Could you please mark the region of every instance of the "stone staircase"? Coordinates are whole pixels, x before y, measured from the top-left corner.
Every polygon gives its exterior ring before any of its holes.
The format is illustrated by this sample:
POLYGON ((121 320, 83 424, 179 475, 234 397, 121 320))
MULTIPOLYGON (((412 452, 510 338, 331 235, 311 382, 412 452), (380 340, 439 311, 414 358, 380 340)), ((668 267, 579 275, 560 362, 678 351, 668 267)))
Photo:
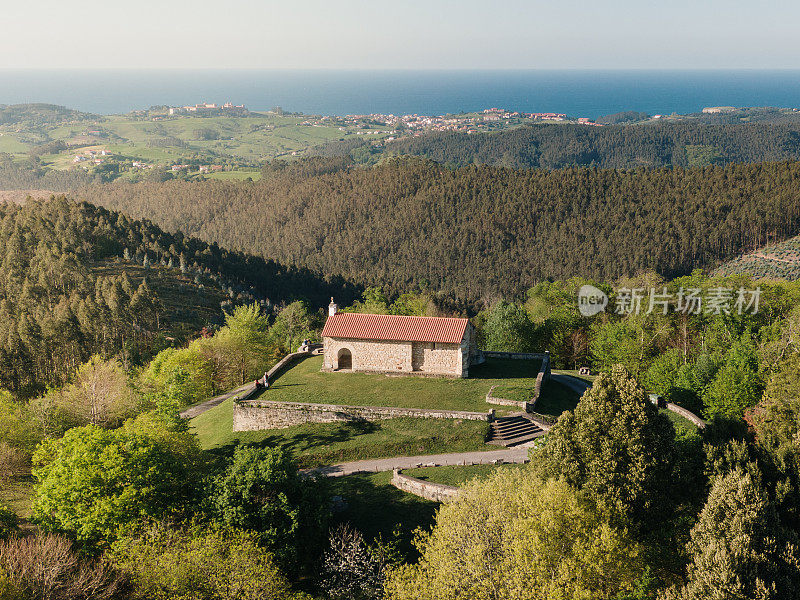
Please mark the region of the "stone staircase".
POLYGON ((488 443, 508 447, 517 446, 533 440, 545 434, 546 430, 539 426, 524 413, 517 414, 496 418, 490 425, 490 433, 488 443))

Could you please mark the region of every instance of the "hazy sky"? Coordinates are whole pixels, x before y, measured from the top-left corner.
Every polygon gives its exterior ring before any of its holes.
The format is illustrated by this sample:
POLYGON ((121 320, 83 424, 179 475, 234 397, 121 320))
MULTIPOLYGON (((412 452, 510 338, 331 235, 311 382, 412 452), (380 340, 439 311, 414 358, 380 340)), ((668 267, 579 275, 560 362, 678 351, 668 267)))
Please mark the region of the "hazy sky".
POLYGON ((799 3, 795 0, 659 0, 546 0, 281 0, 107 0, 95 2, 60 0, 4 1, 0 11, 0 68, 94 67, 297 68, 796 68, 800 66, 799 3))

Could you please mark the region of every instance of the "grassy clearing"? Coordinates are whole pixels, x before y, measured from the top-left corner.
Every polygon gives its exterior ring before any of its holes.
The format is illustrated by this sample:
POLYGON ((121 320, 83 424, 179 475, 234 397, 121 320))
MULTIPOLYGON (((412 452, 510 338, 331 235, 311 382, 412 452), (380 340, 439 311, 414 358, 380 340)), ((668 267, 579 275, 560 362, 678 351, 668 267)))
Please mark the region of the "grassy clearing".
POLYGON ((668 419, 672 422, 677 432, 683 431, 687 433, 698 433, 698 427, 693 423, 679 414, 669 410, 662 410, 661 412, 666 415, 668 419))
POLYGON ((496 407, 487 403, 485 397, 491 387, 496 384, 495 395, 501 396, 512 387, 515 393, 526 393, 528 398, 532 395, 539 366, 538 361, 510 360, 491 359, 484 364, 471 370, 471 376, 467 379, 432 378, 358 373, 337 373, 321 372, 322 357, 311 357, 292 368, 279 378, 272 387, 261 395, 258 400, 324 403, 340 405, 379 406, 457 410, 484 412, 496 407))
POLYGON ((515 465, 483 465, 426 467, 415 469, 404 469, 403 473, 407 475, 428 481, 457 487, 461 487, 475 479, 485 479, 498 470, 515 469, 524 468, 525 465, 513 464, 515 465))
POLYGON ((189 421, 192 431, 196 433, 203 448, 226 454, 238 443, 255 444, 271 447, 280 446, 291 450, 302 468, 366 459, 408 455, 417 455, 497 449, 484 443, 488 430, 488 424, 483 422, 452 420, 436 420, 401 418, 384 420, 377 423, 350 423, 306 424, 283 429, 242 432, 232 432, 232 419, 233 401, 229 400, 189 421))
POLYGON ((256 182, 261 179, 261 171, 222 171, 205 174, 204 173, 204 178, 224 181, 242 181, 249 178, 256 182))

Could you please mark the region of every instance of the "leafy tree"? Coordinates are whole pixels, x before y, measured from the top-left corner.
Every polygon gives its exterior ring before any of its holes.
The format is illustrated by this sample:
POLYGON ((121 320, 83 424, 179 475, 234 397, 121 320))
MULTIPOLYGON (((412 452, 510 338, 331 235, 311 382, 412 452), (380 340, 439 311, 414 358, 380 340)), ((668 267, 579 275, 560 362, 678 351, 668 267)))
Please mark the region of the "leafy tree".
POLYGON ((61 440, 45 440, 35 452, 33 473, 37 480, 33 505, 34 519, 46 530, 70 531, 80 541, 102 544, 109 542, 143 518, 156 518, 185 514, 193 505, 198 476, 199 449, 193 435, 169 430, 159 421, 148 415, 126 422, 120 429, 108 430, 92 425, 70 429, 61 440))
POLYGON ((675 387, 675 381, 679 371, 683 364, 682 353, 677 349, 670 349, 655 358, 648 368, 643 378, 649 389, 668 398, 675 387))
POLYGON ((78 369, 74 382, 59 393, 59 402, 62 408, 80 424, 88 423, 93 425, 108 426, 117 425, 123 420, 133 414, 139 403, 139 398, 129 384, 128 377, 119 362, 115 360, 104 360, 99 356, 94 356, 78 369))
POLYGON ((482 335, 485 350, 527 352, 533 350, 536 328, 528 313, 522 308, 514 304, 505 302, 499 302, 488 311, 483 322, 482 335))
POLYGON ((760 398, 763 390, 763 383, 758 371, 757 351, 754 342, 749 334, 745 334, 732 345, 725 358, 725 362, 709 386, 703 398, 706 415, 709 419, 719 415, 729 417, 741 417, 746 409, 756 404, 760 398))
POLYGON ((622 532, 609 527, 590 503, 564 482, 555 480, 543 481, 524 469, 499 472, 486 481, 475 482, 463 489, 457 501, 442 506, 431 534, 421 535, 417 543, 421 556, 420 563, 402 566, 390 573, 386 586, 387 597, 392 600, 472 600, 576 598, 611 599, 633 593, 645 576, 640 549, 622 532))
POLYGON ((617 524, 644 526, 663 521, 669 510, 668 502, 675 432, 670 422, 649 400, 647 393, 622 366, 614 366, 610 373, 601 373, 590 388, 582 397, 574 412, 565 412, 550 432, 548 442, 536 457, 537 469, 547 477, 562 477, 571 485, 586 492, 596 503, 600 512, 617 524))
POLYGON ((664 598, 686 600, 700 600, 736 598, 758 600, 795 598, 800 591, 800 558, 796 536, 782 529, 764 488, 751 474, 736 470, 725 476, 717 478, 697 524, 692 531, 689 548, 692 558, 688 571, 688 581, 684 587, 666 594, 664 598))
POLYGON ((215 480, 210 499, 218 520, 227 526, 254 531, 263 545, 271 550, 286 564, 296 558, 300 547, 317 536, 323 521, 323 510, 315 499, 309 483, 301 481, 295 464, 289 453, 280 448, 262 448, 238 446, 226 471, 215 480))
POLYGON ((153 359, 142 374, 141 379, 149 394, 176 400, 183 406, 189 405, 211 396, 214 390, 213 367, 206 360, 199 340, 192 343, 187 348, 181 349, 169 348, 162 351, 153 359))
POLYGON ((294 351, 301 344, 304 339, 318 340, 317 324, 314 316, 304 302, 296 300, 280 311, 269 331, 269 341, 283 354, 294 351))
POLYGON ((110 554, 112 563, 133 581, 132 598, 146 600, 289 600, 300 597, 292 593, 289 582, 276 565, 271 554, 260 546, 254 534, 231 529, 205 529, 195 526, 183 530, 156 523, 137 536, 125 536, 113 544, 110 554))

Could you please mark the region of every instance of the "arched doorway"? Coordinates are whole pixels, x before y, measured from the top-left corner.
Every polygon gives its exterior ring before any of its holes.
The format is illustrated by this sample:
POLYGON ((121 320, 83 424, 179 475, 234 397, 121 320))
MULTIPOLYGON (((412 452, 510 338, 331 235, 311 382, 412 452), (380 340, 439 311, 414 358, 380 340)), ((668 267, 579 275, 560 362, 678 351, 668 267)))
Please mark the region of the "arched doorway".
POLYGON ((343 348, 338 352, 337 361, 337 365, 339 370, 352 370, 352 355, 349 349, 343 348))

